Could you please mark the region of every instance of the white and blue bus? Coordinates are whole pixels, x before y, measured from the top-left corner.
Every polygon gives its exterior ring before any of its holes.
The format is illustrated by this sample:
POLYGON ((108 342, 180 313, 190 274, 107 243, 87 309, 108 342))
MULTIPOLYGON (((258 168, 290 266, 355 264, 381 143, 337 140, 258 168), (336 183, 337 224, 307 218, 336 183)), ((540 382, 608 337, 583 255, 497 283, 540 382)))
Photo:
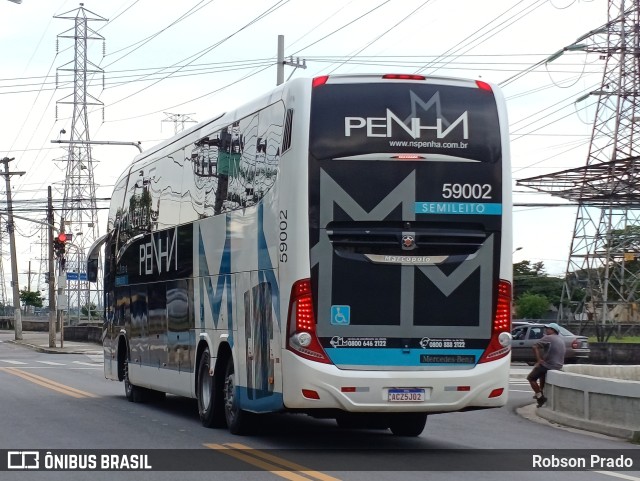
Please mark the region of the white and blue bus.
MULTIPOLYGON (((152 394, 168 393, 197 399, 201 421, 206 427, 228 427, 233 434, 248 430, 258 413, 290 411, 335 418, 342 427, 358 422, 390 428, 396 435, 417 436, 423 431, 428 414, 497 407, 507 403, 510 342, 512 218, 510 164, 505 101, 497 86, 479 81, 406 75, 334 75, 290 81, 256 100, 189 129, 137 156, 118 180, 113 193, 104 245, 105 333, 105 377, 125 382, 126 397, 139 402, 152 394)), ((90 253, 90 277, 96 277, 97 248, 90 253)))

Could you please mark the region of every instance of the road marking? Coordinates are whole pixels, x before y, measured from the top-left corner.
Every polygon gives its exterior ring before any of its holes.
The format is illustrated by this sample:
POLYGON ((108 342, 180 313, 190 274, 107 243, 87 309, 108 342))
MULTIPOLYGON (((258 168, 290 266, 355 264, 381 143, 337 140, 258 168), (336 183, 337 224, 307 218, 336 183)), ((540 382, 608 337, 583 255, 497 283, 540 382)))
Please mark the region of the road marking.
POLYGON ((86 366, 88 366, 96 368, 96 363, 90 363, 79 361, 72 361, 73 364, 81 365, 86 366))
POLYGON ((276 475, 292 481, 309 481, 309 479, 316 479, 322 481, 340 481, 339 479, 311 469, 297 464, 282 458, 263 452, 242 444, 236 443, 227 443, 222 445, 218 444, 205 444, 204 446, 230 456, 270 472, 276 475), (284 472, 282 468, 288 468, 284 472))
POLYGON ((640 481, 639 477, 632 476, 620 473, 615 472, 601 471, 592 471, 599 474, 600 474, 618 478, 623 479, 630 481, 640 481))
POLYGON ((9 364, 16 365, 26 365, 27 363, 21 361, 11 360, 0 360, 1 361, 9 364))
POLYGON ((66 364, 50 361, 36 361, 38 360, 34 361, 43 364, 54 366, 63 366, 66 364))
POLYGON ((98 397, 97 395, 76 389, 71 387, 54 381, 17 368, 8 367, 6 368, 0 368, 0 371, 4 371, 22 378, 33 383, 60 393, 76 398, 94 398, 98 397))

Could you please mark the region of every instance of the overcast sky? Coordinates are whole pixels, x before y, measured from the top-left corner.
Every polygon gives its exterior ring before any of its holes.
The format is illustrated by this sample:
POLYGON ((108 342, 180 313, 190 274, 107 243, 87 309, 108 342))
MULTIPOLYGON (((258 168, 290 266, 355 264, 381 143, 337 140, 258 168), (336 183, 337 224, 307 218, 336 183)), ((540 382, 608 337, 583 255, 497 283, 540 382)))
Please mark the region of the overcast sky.
MULTIPOLYGON (((88 26, 105 38, 104 56, 102 40, 90 40, 89 60, 105 71, 104 88, 101 75, 94 76, 88 91, 105 105, 104 111, 92 107, 89 122, 92 141, 140 141, 145 149, 175 133, 165 112, 203 121, 272 89, 276 83, 277 34, 285 35, 285 55, 306 60, 307 70, 286 67, 285 78, 334 73, 373 72, 421 73, 476 78, 503 85, 508 107, 514 180, 585 165, 596 100, 574 103, 582 95, 600 85, 604 63, 598 56, 571 52, 512 81, 508 80, 607 21, 607 0, 493 0, 481 3, 475 0, 325 0, 317 3, 304 0, 182 0, 116 0, 84 2, 87 10, 110 21, 91 21, 88 26)), ((47 185, 54 185, 54 197, 62 198, 65 165, 53 160, 65 157, 66 151, 49 143, 64 129, 70 131, 72 107, 55 103, 73 93, 70 78, 61 71, 56 90, 56 70, 73 61, 73 40, 57 37, 73 27, 73 21, 52 18, 76 9, 80 3, 60 0, 22 0, 22 5, 0 0, 0 157, 16 157, 10 168, 28 173, 11 179, 16 206, 27 199, 45 199, 47 185)), ((564 274, 575 217, 574 207, 514 208, 514 250, 514 260, 544 261, 550 275, 564 274)), ((109 197, 114 181, 138 151, 131 147, 94 147, 93 154, 99 197, 109 197)), ((19 221, 18 255, 21 287, 25 286, 28 261, 37 273, 41 256, 38 224, 19 221)), ((553 198, 516 188, 515 202, 560 202, 553 198)), ((11 273, 6 238, 3 242, 4 273, 8 284, 11 273)), ((45 214, 24 214, 41 220, 45 214)), ((0 204, 5 205, 3 184, 0 204)))

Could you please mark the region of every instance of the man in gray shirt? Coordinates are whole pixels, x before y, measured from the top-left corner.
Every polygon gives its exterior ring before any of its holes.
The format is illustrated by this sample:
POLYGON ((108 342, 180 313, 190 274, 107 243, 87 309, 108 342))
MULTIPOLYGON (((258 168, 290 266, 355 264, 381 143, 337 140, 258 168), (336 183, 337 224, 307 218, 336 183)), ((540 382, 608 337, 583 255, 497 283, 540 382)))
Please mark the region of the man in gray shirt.
POLYGON ((537 362, 527 378, 534 392, 538 407, 543 406, 547 400, 543 393, 547 370, 561 370, 563 366, 566 348, 564 342, 560 336, 560 327, 555 323, 545 324, 545 334, 533 347, 537 362))

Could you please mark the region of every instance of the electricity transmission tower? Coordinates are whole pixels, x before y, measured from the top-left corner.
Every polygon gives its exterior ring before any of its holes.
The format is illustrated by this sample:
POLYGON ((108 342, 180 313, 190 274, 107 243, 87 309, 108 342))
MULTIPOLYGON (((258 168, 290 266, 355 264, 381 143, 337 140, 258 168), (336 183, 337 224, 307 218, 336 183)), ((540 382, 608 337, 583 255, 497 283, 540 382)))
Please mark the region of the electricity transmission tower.
POLYGON ((184 130, 185 128, 185 123, 197 123, 189 116, 193 114, 181 114, 166 112, 163 113, 167 116, 161 123, 170 122, 174 124, 174 135, 184 130))
POLYGON ((638 304, 640 296, 640 148, 638 123, 640 119, 640 31, 639 26, 640 0, 608 0, 608 22, 600 28, 589 33, 564 50, 582 50, 599 54, 605 62, 601 87, 587 95, 597 97, 597 105, 586 166, 520 180, 518 184, 570 200, 578 204, 559 316, 560 320, 579 321, 581 328, 590 323, 595 325, 599 341, 609 335, 615 325, 637 323, 639 319, 638 304))
POLYGON ((54 17, 60 19, 73 20, 74 26, 57 37, 62 38, 71 38, 75 40, 74 59, 57 70, 73 73, 73 93, 57 102, 60 104, 68 104, 73 106, 73 113, 68 150, 61 222, 61 231, 73 234, 72 246, 67 243, 67 257, 66 268, 67 272, 76 272, 77 279, 70 280, 68 294, 70 312, 77 305, 78 315, 82 307, 92 303, 98 306, 102 304, 100 294, 102 287, 99 274, 98 287, 91 296, 88 283, 85 276, 84 255, 87 250, 99 236, 96 199, 96 187, 94 179, 94 163, 91 152, 88 113, 88 106, 104 106, 101 102, 89 93, 87 87, 89 74, 98 74, 104 72, 87 58, 87 40, 104 40, 104 38, 89 27, 87 22, 108 20, 87 10, 81 2, 79 8, 54 17))

